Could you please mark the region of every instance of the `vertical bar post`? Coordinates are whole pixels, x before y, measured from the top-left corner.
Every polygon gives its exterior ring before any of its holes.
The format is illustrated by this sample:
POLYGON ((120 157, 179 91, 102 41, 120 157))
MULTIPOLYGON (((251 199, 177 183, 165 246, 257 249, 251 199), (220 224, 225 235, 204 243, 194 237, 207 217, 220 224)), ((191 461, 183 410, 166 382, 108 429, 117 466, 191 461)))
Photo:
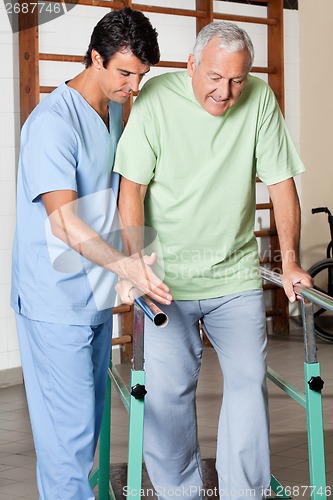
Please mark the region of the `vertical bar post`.
MULTIPOLYGON (((129 417, 129 435, 128 458, 127 485, 127 494, 130 498, 134 497, 141 498, 142 474, 143 437, 144 415, 144 399, 137 399, 131 394, 129 417)), ((132 388, 138 385, 144 386, 145 382, 145 373, 143 370, 139 371, 131 370, 131 386, 132 388)))
POLYGON ((127 485, 127 496, 141 498, 142 474, 143 435, 144 417, 145 374, 144 367, 144 328, 145 314, 135 303, 134 308, 133 346, 133 367, 131 371, 131 393, 129 415, 129 435, 128 458, 127 485))
POLYGON ((313 304, 309 301, 302 299, 302 313, 304 336, 305 351, 304 378, 306 401, 306 411, 308 442, 308 448, 311 496, 312 500, 326 500, 327 496, 326 485, 325 461, 324 442, 323 419, 322 408, 322 398, 321 391, 323 386, 323 382, 320 376, 320 365, 317 361, 316 338, 315 333, 313 304))
POLYGON ((145 313, 135 303, 134 308, 133 335, 133 370, 137 371, 139 370, 143 370, 144 364, 144 329, 145 313))
MULTIPOLYGON (((109 487, 110 465, 110 445, 111 413, 111 380, 109 375, 108 375, 106 391, 105 403, 100 435, 99 465, 98 494, 99 500, 109 500, 109 487)), ((110 370, 112 366, 112 359, 110 359, 110 370)))

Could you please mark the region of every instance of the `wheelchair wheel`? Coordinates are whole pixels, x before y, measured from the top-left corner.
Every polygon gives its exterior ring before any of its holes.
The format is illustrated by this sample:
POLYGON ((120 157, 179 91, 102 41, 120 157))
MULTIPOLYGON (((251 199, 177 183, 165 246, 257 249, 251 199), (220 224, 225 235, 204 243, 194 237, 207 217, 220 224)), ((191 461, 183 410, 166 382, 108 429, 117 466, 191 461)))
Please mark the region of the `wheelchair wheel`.
MULTIPOLYGON (((311 266, 308 272, 314 280, 314 288, 332 297, 333 299, 333 258, 326 258, 311 266)), ((333 342, 333 312, 325 309, 318 306, 314 305, 314 317, 315 329, 318 337, 329 342, 333 342)))

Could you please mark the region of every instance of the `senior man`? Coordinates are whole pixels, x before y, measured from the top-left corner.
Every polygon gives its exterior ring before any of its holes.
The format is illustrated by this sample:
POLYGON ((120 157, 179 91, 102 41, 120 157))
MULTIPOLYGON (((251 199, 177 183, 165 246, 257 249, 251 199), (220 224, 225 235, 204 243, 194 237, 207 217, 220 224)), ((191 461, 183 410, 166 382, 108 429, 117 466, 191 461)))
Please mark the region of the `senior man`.
MULTIPOLYGON (((205 27, 198 35, 194 51, 189 57, 186 71, 165 74, 147 81, 136 101, 116 155, 115 170, 122 175, 119 204, 122 220, 127 232, 127 247, 131 253, 141 250, 140 237, 132 238, 130 228, 148 226, 156 230, 162 247, 166 281, 175 300, 166 309, 170 322, 162 334, 158 334, 147 324, 145 346, 147 389, 145 423, 145 460, 152 483, 162 500, 180 496, 201 499, 203 495, 195 401, 196 390, 202 355, 202 344, 199 328, 200 319, 218 357, 224 377, 223 401, 219 423, 216 464, 221 498, 236 500, 247 496, 262 498, 270 483, 269 429, 266 382, 266 343, 265 314, 257 244, 254 232, 256 175, 266 184, 273 203, 281 248, 284 289, 290 301, 295 301, 294 283, 311 284, 311 279, 299 266, 300 207, 293 177, 305 170, 293 144, 272 91, 265 82, 249 74, 253 61, 253 44, 245 31, 231 23, 215 22, 205 27)), ((135 293, 130 282, 124 281, 119 287, 123 300, 129 302, 135 293)))

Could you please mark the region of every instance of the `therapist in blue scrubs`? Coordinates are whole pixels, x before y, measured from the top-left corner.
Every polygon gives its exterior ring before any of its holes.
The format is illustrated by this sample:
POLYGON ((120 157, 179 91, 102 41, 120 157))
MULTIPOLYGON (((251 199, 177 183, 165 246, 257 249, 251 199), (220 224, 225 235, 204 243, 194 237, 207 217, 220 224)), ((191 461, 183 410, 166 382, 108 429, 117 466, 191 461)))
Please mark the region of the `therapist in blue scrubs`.
POLYGON ((119 228, 116 206, 119 175, 111 173, 117 143, 122 131, 122 105, 139 86, 140 81, 160 58, 156 31, 141 12, 125 8, 108 14, 95 26, 84 61, 85 69, 73 79, 61 85, 34 109, 22 128, 17 199, 17 224, 13 253, 12 286, 11 303, 16 315, 24 378, 37 457, 37 480, 40 500, 89 500, 95 498, 87 479, 91 470, 102 417, 112 330, 112 309, 114 298, 114 286, 117 276, 127 279, 144 292, 165 305, 171 302, 170 289, 150 270, 156 256, 144 257, 145 267, 137 256, 125 257, 120 253, 119 228))

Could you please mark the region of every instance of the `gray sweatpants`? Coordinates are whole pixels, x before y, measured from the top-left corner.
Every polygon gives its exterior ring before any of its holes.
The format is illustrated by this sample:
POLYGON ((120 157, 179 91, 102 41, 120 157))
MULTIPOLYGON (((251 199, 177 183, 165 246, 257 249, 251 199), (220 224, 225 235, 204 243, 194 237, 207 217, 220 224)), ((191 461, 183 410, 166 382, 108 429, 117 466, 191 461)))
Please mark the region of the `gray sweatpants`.
POLYGON ((145 355, 146 383, 144 453, 146 465, 153 485, 161 500, 180 498, 200 499, 204 497, 197 432, 196 407, 196 390, 202 355, 202 344, 198 323, 201 318, 207 334, 217 353, 224 379, 223 400, 218 429, 216 466, 218 474, 220 499, 235 500, 248 497, 261 499, 270 482, 269 431, 266 380, 266 339, 265 316, 262 291, 256 290, 212 299, 175 302, 163 308, 169 317, 169 324, 162 330, 158 330, 146 320, 145 341, 145 355))

